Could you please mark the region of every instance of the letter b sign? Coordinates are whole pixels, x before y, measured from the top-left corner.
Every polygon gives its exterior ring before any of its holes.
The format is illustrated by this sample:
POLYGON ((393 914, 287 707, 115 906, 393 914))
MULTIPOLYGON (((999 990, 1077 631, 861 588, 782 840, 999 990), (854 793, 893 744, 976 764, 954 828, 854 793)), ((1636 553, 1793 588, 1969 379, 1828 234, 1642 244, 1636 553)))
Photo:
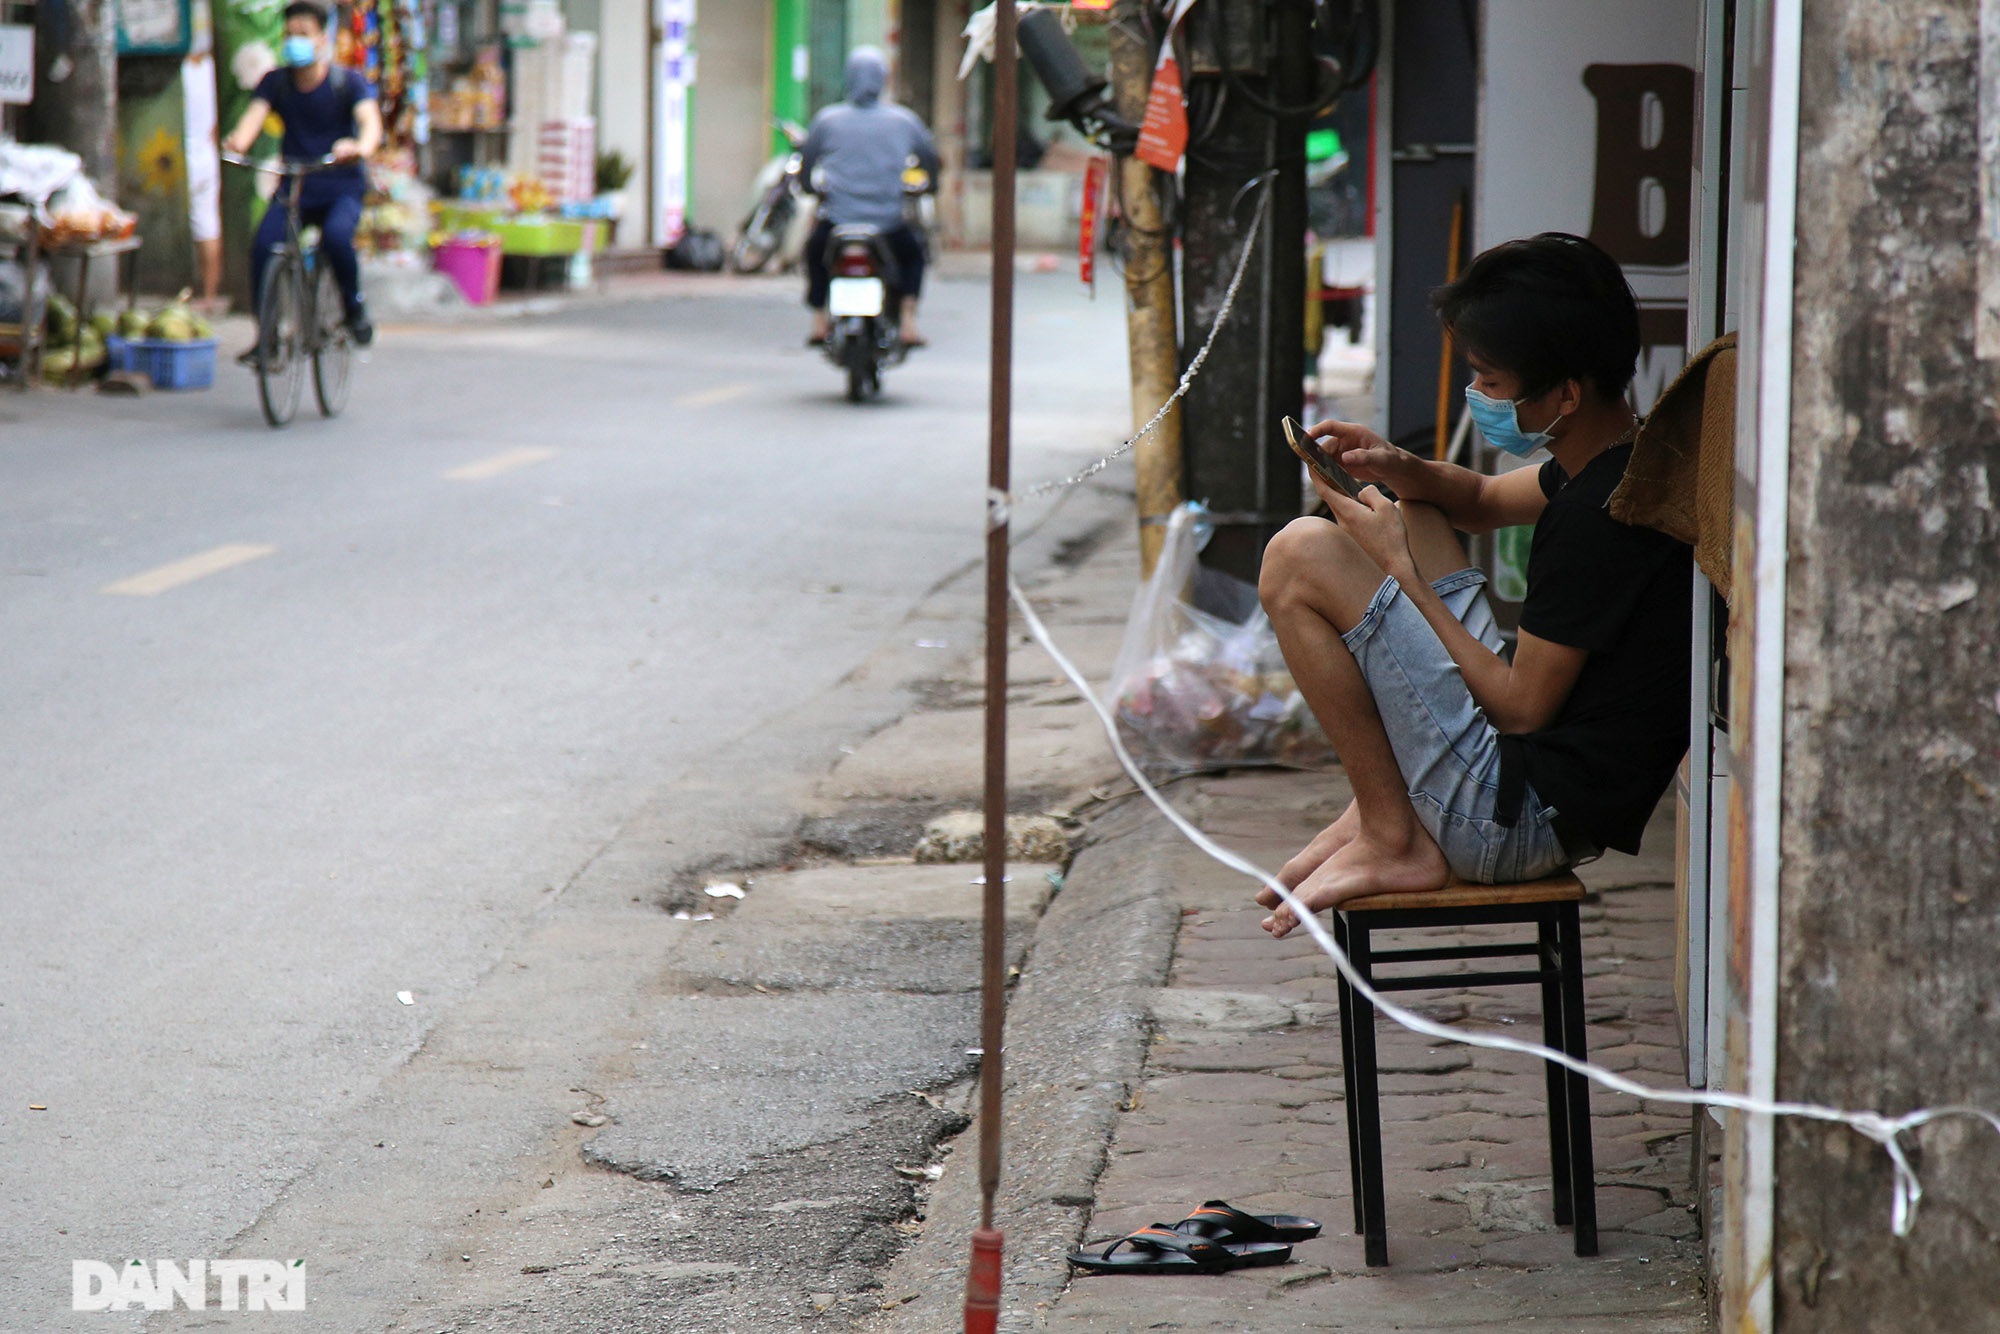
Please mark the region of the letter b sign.
POLYGON ((1671 267, 1689 263, 1695 79, 1692 69, 1677 64, 1595 65, 1586 66, 1582 81, 1598 104, 1592 220, 1589 237, 1622 264, 1671 267))

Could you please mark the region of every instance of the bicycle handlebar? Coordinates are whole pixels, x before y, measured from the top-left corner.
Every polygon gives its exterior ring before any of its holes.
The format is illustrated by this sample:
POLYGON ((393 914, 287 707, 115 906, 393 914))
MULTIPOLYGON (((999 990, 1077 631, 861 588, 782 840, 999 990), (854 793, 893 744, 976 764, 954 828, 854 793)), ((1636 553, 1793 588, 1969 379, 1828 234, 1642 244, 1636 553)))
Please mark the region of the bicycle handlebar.
POLYGON ((302 176, 333 167, 348 164, 330 154, 318 159, 309 161, 267 160, 256 160, 223 149, 219 159, 228 164, 283 177, 302 176))

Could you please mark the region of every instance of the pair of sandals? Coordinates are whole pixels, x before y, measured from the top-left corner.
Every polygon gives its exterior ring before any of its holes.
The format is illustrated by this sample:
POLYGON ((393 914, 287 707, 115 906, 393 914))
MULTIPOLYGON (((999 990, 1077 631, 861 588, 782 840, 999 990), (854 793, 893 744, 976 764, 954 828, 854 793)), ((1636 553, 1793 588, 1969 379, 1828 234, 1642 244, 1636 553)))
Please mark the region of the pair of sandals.
POLYGON ((1209 1200, 1175 1225, 1155 1224, 1116 1239, 1096 1252, 1076 1251, 1067 1256, 1069 1264, 1086 1273, 1118 1273, 1144 1275, 1229 1272, 1236 1269, 1281 1265, 1290 1260, 1293 1243, 1318 1237, 1321 1223, 1294 1215, 1253 1215, 1235 1208, 1220 1200, 1209 1200))

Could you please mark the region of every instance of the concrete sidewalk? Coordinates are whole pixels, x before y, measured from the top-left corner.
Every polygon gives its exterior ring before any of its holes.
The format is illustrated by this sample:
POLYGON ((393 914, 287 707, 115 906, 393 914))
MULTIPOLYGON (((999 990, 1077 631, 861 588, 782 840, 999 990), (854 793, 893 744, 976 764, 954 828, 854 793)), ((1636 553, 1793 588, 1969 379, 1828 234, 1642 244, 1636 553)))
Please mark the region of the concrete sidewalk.
MULTIPOLYGON (((1435 1043, 1380 1020, 1389 1268, 1368 1270, 1353 1228, 1332 963, 1304 933, 1277 943, 1261 932, 1252 884, 1194 849, 1139 797, 1083 802, 1084 845, 1046 916, 1010 1005, 1004 1162, 997 1221, 1007 1239, 1003 1329, 1084 1331, 1269 1329, 1551 1331, 1696 1334, 1707 1322, 1688 1162, 1690 1111, 1592 1089, 1602 1255, 1574 1258, 1569 1230, 1551 1222, 1543 1069, 1531 1058, 1435 1043), (1104 1240, 1219 1197, 1254 1212, 1302 1213, 1326 1224, 1284 1267, 1189 1277, 1071 1276, 1062 1256, 1081 1239, 1104 1240)), ((1667 1088, 1682 1086, 1673 996, 1672 818, 1670 805, 1654 820, 1641 858, 1611 856, 1584 870, 1589 1040, 1593 1060, 1667 1088)), ((1336 813, 1348 795, 1340 775, 1263 771, 1184 779, 1168 788, 1175 805, 1223 843, 1274 869, 1336 813)), ((955 1330, 978 1195, 976 1129, 960 1137, 928 1206, 926 1230, 889 1273, 874 1331, 955 1330)), ((1033 593, 1057 636, 1101 682, 1137 575, 1128 542, 1118 541, 1033 593)), ((1403 999, 1434 1019, 1531 1038, 1539 1034, 1536 990, 1518 987, 1410 993, 1403 999)), ((1097 798, 1128 790, 1090 716, 1063 719, 1075 731, 1055 746, 1071 778, 1098 764, 1097 798)), ((1016 696, 1047 698, 1053 668, 1031 647, 1017 651, 1016 696)))

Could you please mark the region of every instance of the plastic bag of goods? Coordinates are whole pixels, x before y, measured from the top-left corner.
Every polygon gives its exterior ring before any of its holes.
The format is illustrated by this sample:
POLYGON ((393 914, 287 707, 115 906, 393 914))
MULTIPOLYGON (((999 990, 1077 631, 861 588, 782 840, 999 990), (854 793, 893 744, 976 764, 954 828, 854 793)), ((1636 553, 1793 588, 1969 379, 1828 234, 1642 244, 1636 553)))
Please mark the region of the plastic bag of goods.
POLYGON ((1199 567, 1195 557, 1211 533, 1201 506, 1188 502, 1172 512, 1155 573, 1138 591, 1106 696, 1126 748, 1150 776, 1264 765, 1325 769, 1338 762, 1286 667, 1273 630, 1253 587, 1227 575, 1199 567))

